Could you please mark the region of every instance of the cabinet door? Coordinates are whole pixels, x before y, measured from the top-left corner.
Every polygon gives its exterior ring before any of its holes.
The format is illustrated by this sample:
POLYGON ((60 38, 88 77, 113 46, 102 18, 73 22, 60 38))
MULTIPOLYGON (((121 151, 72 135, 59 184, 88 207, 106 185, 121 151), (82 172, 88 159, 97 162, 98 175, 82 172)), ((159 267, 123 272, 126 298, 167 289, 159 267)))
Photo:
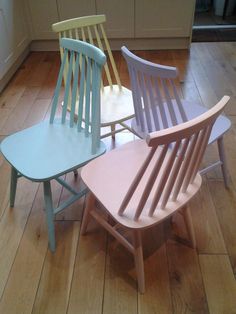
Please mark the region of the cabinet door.
POLYGON ((23 0, 1 0, 0 3, 0 66, 0 79, 2 78, 27 46, 29 43, 29 36, 27 26, 25 21, 26 19, 26 15, 23 0))
POLYGON ((58 5, 59 17, 61 21, 64 20, 73 18, 78 17, 92 15, 96 14, 96 9, 95 0, 57 0, 58 5))
POLYGON ((135 37, 139 38, 150 37, 189 37, 191 33, 192 29, 192 24, 195 5, 195 0, 151 0, 136 0, 135 11, 136 15, 135 24, 135 37))
POLYGON ((52 39, 57 38, 51 27, 53 23, 55 23, 59 21, 57 8, 57 4, 56 0, 42 0, 38 1, 32 0, 27 0, 28 7, 31 26, 32 28, 32 39, 38 40, 41 39, 52 39))
POLYGON ((96 0, 97 14, 105 14, 107 19, 106 25, 106 29, 108 37, 113 38, 130 38, 134 37, 134 0, 121 0, 117 1, 105 0, 96 0))

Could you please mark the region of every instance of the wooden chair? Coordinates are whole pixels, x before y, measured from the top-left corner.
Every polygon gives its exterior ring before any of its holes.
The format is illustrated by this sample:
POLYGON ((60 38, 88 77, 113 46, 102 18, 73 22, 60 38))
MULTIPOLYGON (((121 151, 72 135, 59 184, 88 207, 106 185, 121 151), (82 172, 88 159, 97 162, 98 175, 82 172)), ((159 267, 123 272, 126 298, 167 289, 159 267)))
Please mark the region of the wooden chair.
MULTIPOLYGON (((134 130, 141 138, 145 138, 148 133, 158 130, 167 128, 189 120, 205 112, 208 109, 201 105, 181 99, 178 93, 174 80, 177 78, 178 72, 176 68, 152 63, 136 56, 125 47, 121 47, 122 53, 127 63, 130 77, 133 96, 133 101, 135 113, 135 118, 131 121, 131 126, 134 130)), ((228 187, 227 171, 224 148, 223 141, 223 135, 229 130, 231 123, 227 117, 222 115, 218 117, 211 133, 208 144, 217 141, 219 153, 219 160, 200 171, 202 174, 221 164, 225 186, 228 187)))
POLYGON ((87 189, 78 192, 61 179, 61 176, 82 166, 91 160, 105 152, 105 146, 100 140, 100 90, 101 70, 106 60, 104 53, 97 48, 89 44, 71 39, 63 39, 59 42, 64 52, 51 109, 50 121, 45 121, 9 136, 2 141, 1 146, 1 151, 4 156, 12 166, 11 176, 10 197, 10 206, 13 207, 15 199, 17 180, 21 176, 25 177, 34 182, 43 182, 45 204, 48 228, 50 249, 55 252, 54 215, 75 201, 87 192, 87 189), (72 193, 72 197, 67 200, 57 208, 53 208, 51 188, 51 180, 54 179, 72 193), (61 89, 63 74, 65 65, 67 58, 69 61, 69 67, 65 85, 64 98, 64 106, 60 115, 56 116, 57 109, 62 110, 60 105, 58 109, 59 96, 61 89), (76 92, 79 87, 80 93, 79 104, 77 114, 78 118, 76 124, 74 119, 75 113, 76 92), (71 86, 72 98, 70 115, 67 114, 68 97, 71 86), (85 108, 85 120, 82 124, 82 117, 85 108), (74 67, 74 74, 71 68, 74 67))
MULTIPOLYGON (((115 62, 111 50, 103 25, 106 21, 105 15, 95 15, 91 16, 81 17, 63 21, 52 25, 52 28, 54 32, 58 33, 59 39, 63 37, 78 39, 85 41, 97 46, 102 50, 107 52, 107 62, 104 67, 105 71, 105 80, 107 85, 106 87, 104 82, 101 86, 101 127, 105 127, 110 126, 112 131, 101 136, 104 137, 111 135, 114 139, 115 134, 125 129, 133 130, 123 122, 135 116, 134 115, 132 99, 132 94, 130 90, 122 86, 115 62), (120 125, 121 128, 116 129, 116 124, 120 125)), ((63 58, 63 50, 60 49, 61 58, 63 58)), ((65 68, 65 76, 68 70, 68 65, 65 68)))
POLYGON ((138 280, 139 291, 143 293, 145 289, 144 282, 143 255, 142 251, 141 232, 144 228, 149 228, 163 221, 185 207, 184 214, 192 246, 196 246, 193 227, 189 210, 186 206, 188 202, 199 190, 202 180, 199 174, 198 169, 208 141, 214 122, 224 108, 230 97, 224 96, 220 102, 211 109, 194 119, 184 123, 166 129, 151 133, 146 140, 136 140, 111 151, 88 164, 82 170, 81 176, 90 191, 83 219, 81 231, 84 235, 90 217, 94 218, 134 255, 135 264, 138 280), (121 226, 132 232, 133 240, 131 244, 119 231, 121 226), (100 202, 112 219, 107 219, 106 215, 102 214, 102 207, 94 208, 95 199, 100 202), (116 221, 115 225, 110 224, 110 221, 116 221))

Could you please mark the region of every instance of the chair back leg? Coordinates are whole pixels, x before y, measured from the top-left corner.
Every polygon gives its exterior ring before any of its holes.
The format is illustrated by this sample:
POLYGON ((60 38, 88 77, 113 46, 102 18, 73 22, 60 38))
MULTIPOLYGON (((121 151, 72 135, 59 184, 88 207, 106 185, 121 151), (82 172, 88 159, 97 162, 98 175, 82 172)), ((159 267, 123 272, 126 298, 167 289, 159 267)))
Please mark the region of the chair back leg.
POLYGON ((14 207, 16 191, 17 183, 17 170, 13 167, 11 167, 11 175, 10 192, 10 207, 14 207))
POLYGON ((221 163, 221 167, 223 176, 224 182, 226 188, 229 188, 229 184, 228 180, 227 169, 226 161, 224 148, 223 137, 221 137, 217 140, 219 155, 221 163))
POLYGON ((113 124, 111 126, 111 132, 115 132, 113 133, 112 134, 112 138, 114 141, 115 137, 115 134, 116 126, 117 125, 113 124))
POLYGON ((81 229, 81 233, 83 236, 86 232, 87 228, 90 218, 90 212, 95 206, 95 197, 91 192, 87 194, 86 209, 85 207, 82 223, 81 229))
POLYGON ((194 249, 196 248, 196 241, 194 228, 191 215, 190 210, 188 206, 187 205, 184 209, 183 207, 183 216, 184 220, 187 230, 188 234, 190 238, 191 247, 194 249))
POLYGON ((78 170, 76 169, 72 172, 74 173, 74 177, 77 177, 78 175, 78 170))
POLYGON ((48 230, 49 243, 49 247, 52 252, 55 252, 56 247, 55 236, 54 217, 53 207, 52 196, 50 181, 46 181, 44 182, 43 183, 44 193, 44 197, 45 205, 46 215, 48 230))
POLYGON ((138 286, 140 293, 144 293, 145 291, 145 283, 144 270, 143 253, 141 235, 141 231, 137 230, 136 232, 136 229, 133 233, 134 251, 134 259, 136 271, 138 282, 138 286))

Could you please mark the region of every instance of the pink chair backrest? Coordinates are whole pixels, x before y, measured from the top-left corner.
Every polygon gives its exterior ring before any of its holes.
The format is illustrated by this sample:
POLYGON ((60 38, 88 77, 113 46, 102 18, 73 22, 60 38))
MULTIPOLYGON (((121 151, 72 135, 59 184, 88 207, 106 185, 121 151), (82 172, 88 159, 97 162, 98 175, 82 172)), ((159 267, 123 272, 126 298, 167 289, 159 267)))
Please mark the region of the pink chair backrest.
POLYGON ((194 119, 170 128, 151 133, 147 138, 147 143, 151 148, 147 157, 133 181, 122 203, 118 213, 122 215, 126 209, 129 203, 137 190, 142 179, 145 175, 149 174, 146 181, 144 188, 139 199, 137 208, 134 216, 134 220, 138 220, 143 210, 146 203, 149 198, 149 216, 153 215, 157 207, 164 209, 169 201, 175 202, 180 194, 186 192, 191 184, 193 184, 197 174, 214 122, 224 108, 229 99, 229 96, 224 96, 218 104, 208 111, 194 119), (152 192, 152 198, 149 197, 152 192), (171 144, 172 149, 169 149, 171 144))
POLYGON ((131 83, 136 122, 141 131, 145 133, 149 133, 158 130, 164 129, 187 121, 186 115, 180 98, 177 91, 174 81, 178 74, 177 69, 174 67, 164 66, 150 62, 136 56, 123 46, 121 49, 128 66, 131 83))

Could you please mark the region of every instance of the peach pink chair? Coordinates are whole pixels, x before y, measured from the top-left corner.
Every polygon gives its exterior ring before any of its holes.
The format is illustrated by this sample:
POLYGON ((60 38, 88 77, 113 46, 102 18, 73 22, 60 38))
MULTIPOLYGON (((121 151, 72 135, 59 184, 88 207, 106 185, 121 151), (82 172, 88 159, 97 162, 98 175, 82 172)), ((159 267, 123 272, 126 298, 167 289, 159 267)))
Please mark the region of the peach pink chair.
POLYGON ((226 96, 211 109, 194 119, 184 123, 166 129, 151 133, 146 140, 136 140, 111 151, 91 162, 82 169, 81 177, 90 190, 82 224, 82 234, 85 233, 90 217, 94 218, 134 255, 135 264, 138 280, 139 292, 144 293, 145 287, 141 233, 143 229, 152 227, 175 214, 179 209, 184 209, 184 214, 187 225, 192 246, 196 246, 193 227, 189 210, 186 206, 188 202, 199 190, 202 180, 198 172, 199 166, 210 136, 213 125, 215 121, 224 108, 230 97, 226 96), (95 207, 95 200, 100 202, 116 224, 112 226, 103 214, 103 209, 95 207), (119 232, 120 226, 129 230, 133 236, 132 244, 119 232))
MULTIPOLYGON (((148 133, 158 130, 170 127, 189 120, 205 112, 207 108, 194 102, 186 101, 180 98, 174 81, 177 77, 178 73, 177 69, 174 67, 165 66, 153 63, 138 57, 129 51, 126 47, 121 47, 122 53, 127 63, 129 72, 133 96, 133 100, 135 116, 132 120, 131 125, 134 132, 144 139, 148 133)), ((219 153, 219 160, 203 169, 200 173, 205 173, 215 167, 221 165, 225 186, 228 187, 227 171, 225 155, 223 143, 223 135, 229 130, 231 123, 227 117, 220 115, 215 124, 211 133, 208 144, 217 142, 219 153)))

